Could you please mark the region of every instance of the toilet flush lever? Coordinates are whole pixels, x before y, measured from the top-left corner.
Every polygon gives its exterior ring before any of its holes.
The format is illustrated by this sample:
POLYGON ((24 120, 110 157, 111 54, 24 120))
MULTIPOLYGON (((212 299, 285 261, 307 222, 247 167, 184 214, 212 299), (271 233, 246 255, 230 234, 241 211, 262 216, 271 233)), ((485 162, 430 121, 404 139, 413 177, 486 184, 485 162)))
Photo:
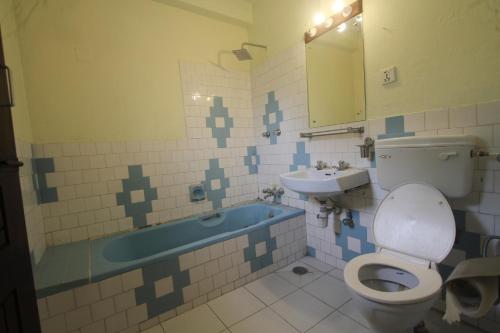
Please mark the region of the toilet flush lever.
POLYGON ((444 161, 450 159, 448 158, 458 156, 458 152, 444 152, 439 154, 439 159, 444 161))

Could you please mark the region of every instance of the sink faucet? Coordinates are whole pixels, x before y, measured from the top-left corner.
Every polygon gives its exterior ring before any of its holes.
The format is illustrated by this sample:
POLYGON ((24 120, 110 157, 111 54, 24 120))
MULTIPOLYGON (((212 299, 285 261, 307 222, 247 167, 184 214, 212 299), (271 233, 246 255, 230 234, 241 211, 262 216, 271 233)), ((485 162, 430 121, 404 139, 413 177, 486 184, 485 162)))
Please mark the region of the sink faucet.
POLYGON ((321 160, 318 160, 315 166, 315 167, 317 170, 321 170, 329 168, 328 164, 325 162, 321 160))
POLYGON ((266 199, 270 197, 273 197, 273 203, 279 203, 279 200, 284 193, 284 189, 280 187, 279 188, 275 185, 269 188, 264 188, 262 192, 265 194, 264 199, 266 199))
POLYGON ((338 166, 332 166, 332 168, 338 170, 338 171, 342 171, 348 169, 350 166, 348 162, 341 160, 338 162, 338 166))

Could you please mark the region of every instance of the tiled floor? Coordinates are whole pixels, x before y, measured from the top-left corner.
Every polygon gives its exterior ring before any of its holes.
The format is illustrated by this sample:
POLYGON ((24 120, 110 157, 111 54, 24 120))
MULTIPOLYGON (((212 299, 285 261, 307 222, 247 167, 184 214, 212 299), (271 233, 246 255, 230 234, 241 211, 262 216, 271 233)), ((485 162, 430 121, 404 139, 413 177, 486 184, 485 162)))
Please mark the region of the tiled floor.
MULTIPOLYGON (((216 333, 220 332, 245 333, 263 332, 284 333, 306 332, 311 333, 368 333, 364 319, 356 310, 344 283, 341 279, 342 275, 341 271, 309 257, 304 257, 299 263, 295 263, 187 312, 147 330, 142 333, 216 333), (300 276, 293 273, 292 268, 298 264, 308 267, 310 273, 300 276)), ((425 323, 431 332, 449 333, 475 333, 479 331, 466 326, 449 326, 441 321, 438 313, 430 312, 425 323)))

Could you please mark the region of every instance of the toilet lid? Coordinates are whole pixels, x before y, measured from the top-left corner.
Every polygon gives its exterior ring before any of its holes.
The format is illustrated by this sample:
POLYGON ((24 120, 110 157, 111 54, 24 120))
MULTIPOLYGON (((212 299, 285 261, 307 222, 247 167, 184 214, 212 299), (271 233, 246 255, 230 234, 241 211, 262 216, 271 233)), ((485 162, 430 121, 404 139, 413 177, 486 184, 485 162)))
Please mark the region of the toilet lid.
POLYGON ((373 228, 375 243, 380 247, 437 263, 441 262, 448 254, 452 248, 455 238, 455 223, 452 211, 445 197, 434 187, 424 184, 406 184, 393 189, 383 200, 376 212, 373 228))

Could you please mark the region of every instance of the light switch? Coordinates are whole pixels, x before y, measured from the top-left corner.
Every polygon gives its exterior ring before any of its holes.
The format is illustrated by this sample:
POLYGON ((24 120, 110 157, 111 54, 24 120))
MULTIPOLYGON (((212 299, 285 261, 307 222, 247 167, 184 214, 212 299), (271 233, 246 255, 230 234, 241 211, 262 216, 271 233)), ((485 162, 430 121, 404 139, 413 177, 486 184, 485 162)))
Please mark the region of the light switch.
POLYGON ((382 84, 384 85, 392 83, 396 81, 397 81, 396 72, 396 67, 394 66, 392 66, 388 68, 382 70, 382 84))

